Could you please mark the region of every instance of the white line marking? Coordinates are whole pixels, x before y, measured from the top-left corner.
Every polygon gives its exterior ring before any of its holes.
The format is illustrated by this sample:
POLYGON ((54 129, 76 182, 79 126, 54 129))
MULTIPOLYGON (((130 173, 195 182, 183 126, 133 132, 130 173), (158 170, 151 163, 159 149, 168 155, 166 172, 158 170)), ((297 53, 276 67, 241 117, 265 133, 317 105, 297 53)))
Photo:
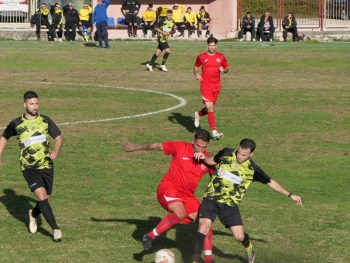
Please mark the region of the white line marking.
MULTIPOLYGON (((170 93, 158 91, 149 90, 134 88, 118 87, 106 85, 102 85, 80 84, 65 83, 43 82, 35 82, 27 81, 24 83, 43 84, 53 85, 57 85, 84 86, 94 87, 95 86, 101 88, 107 88, 127 90, 141 92, 153 93, 157 94, 166 95, 172 97, 180 102, 176 105, 165 109, 139 114, 126 116, 101 119, 70 122, 59 123, 60 126, 67 125, 73 125, 93 123, 102 122, 106 122, 126 119, 137 118, 156 114, 166 112, 185 106, 187 102, 184 98, 170 93)), ((1 131, 7 127, 0 127, 1 131)))

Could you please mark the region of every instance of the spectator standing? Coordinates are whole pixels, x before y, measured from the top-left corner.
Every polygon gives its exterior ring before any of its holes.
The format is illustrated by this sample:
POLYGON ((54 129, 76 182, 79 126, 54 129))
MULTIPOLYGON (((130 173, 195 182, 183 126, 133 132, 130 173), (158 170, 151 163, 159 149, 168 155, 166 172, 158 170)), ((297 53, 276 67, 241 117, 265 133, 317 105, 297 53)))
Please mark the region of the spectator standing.
POLYGON ((79 20, 79 14, 77 10, 74 7, 72 3, 68 3, 70 4, 65 5, 63 9, 63 14, 65 18, 65 29, 68 41, 70 41, 72 44, 75 40, 76 36, 76 27, 78 26, 79 20))
POLYGON ((238 37, 240 41, 243 41, 243 35, 244 35, 248 32, 250 32, 251 36, 251 41, 255 41, 255 20, 253 16, 252 16, 250 12, 247 12, 245 16, 242 19, 241 26, 241 30, 238 37))
POLYGON ((287 16, 284 19, 282 24, 283 30, 283 39, 285 43, 287 40, 287 36, 288 32, 291 33, 292 33, 293 41, 298 41, 297 24, 296 20, 293 13, 291 12, 289 12, 287 16))
POLYGON ((141 6, 139 0, 123 0, 122 5, 122 12, 125 17, 125 21, 128 26, 128 36, 131 37, 136 37, 137 35, 137 15, 141 6))
POLYGON ((153 38, 155 34, 154 24, 156 21, 156 13, 153 9, 153 4, 149 4, 148 7, 143 14, 144 27, 143 32, 145 37, 147 37, 147 31, 151 29, 152 35, 153 38))
POLYGON ((93 16, 94 20, 94 23, 96 23, 96 28, 98 36, 99 45, 99 49, 103 47, 102 42, 103 40, 105 44, 105 48, 109 48, 108 38, 108 34, 107 27, 108 29, 107 18, 107 9, 110 4, 110 0, 97 0, 97 5, 94 10, 93 16))

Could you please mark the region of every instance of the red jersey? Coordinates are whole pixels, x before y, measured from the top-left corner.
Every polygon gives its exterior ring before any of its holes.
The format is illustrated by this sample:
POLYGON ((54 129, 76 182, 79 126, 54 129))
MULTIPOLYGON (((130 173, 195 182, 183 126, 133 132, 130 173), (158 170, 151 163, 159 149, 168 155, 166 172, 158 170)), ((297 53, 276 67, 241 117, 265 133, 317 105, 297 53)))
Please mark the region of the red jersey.
MULTIPOLYGON (((167 141, 162 144, 164 153, 167 155, 172 155, 172 159, 170 165, 169 171, 163 177, 160 184, 164 185, 165 184, 175 188, 187 195, 193 196, 198 185, 202 177, 208 172, 214 170, 208 166, 202 161, 195 161, 194 156, 193 144, 181 141, 167 141)), ((208 152, 204 152, 205 156, 209 156, 208 152)))
POLYGON ((219 90, 220 88, 221 83, 220 78, 220 72, 219 68, 222 66, 225 69, 229 66, 227 61, 225 57, 222 53, 216 52, 213 54, 209 54, 208 52, 204 52, 206 53, 203 53, 198 56, 194 65, 197 67, 202 66, 202 72, 201 76, 202 78, 201 85, 201 89, 210 90, 219 90))

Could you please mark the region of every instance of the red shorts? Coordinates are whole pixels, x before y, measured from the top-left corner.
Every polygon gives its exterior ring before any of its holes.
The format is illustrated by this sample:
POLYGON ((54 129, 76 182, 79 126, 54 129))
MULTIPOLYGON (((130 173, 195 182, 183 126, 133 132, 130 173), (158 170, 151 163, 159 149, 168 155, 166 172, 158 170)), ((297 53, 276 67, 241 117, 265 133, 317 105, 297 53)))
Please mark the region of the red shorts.
MULTIPOLYGON (((168 211, 169 211, 168 207, 171 203, 178 202, 182 202, 184 205, 186 212, 187 216, 188 215, 192 213, 198 213, 199 208, 200 204, 199 200, 193 195, 193 196, 186 195, 180 192, 175 188, 170 186, 167 187, 167 186, 163 184, 158 187, 157 192, 157 197, 158 201, 163 208, 168 211)), ((183 221, 184 223, 188 223, 192 221, 193 220, 189 218, 185 218, 183 221)))
POLYGON ((208 102, 213 102, 214 106, 215 105, 218 99, 219 94, 220 92, 219 90, 215 91, 205 90, 201 90, 201 92, 203 103, 208 102))

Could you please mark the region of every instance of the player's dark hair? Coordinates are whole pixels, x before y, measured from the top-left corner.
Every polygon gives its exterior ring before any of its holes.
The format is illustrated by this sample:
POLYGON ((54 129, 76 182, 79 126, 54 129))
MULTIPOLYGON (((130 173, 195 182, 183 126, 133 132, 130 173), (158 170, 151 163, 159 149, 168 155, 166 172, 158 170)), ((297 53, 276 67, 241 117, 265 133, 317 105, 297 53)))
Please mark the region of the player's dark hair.
POLYGON ((153 4, 149 4, 148 6, 149 8, 153 8, 153 4))
POLYGON ((248 11, 246 14, 247 15, 252 13, 248 11))
POLYGON ((208 37, 207 42, 208 46, 210 43, 214 43, 217 44, 218 42, 218 40, 211 34, 209 38, 208 37))
POLYGON ((241 140, 239 146, 243 149, 250 149, 251 153, 254 152, 255 148, 256 148, 256 144, 253 140, 248 138, 245 138, 241 140))
POLYGON ((206 142, 210 142, 211 137, 209 132, 203 129, 198 129, 195 134, 194 138, 195 140, 200 139, 206 142))
POLYGON ((36 92, 32 91, 29 91, 25 92, 23 96, 24 100, 25 103, 28 99, 36 98, 39 98, 38 94, 36 92))
POLYGON ((173 14, 173 11, 169 9, 167 10, 167 14, 173 14))

